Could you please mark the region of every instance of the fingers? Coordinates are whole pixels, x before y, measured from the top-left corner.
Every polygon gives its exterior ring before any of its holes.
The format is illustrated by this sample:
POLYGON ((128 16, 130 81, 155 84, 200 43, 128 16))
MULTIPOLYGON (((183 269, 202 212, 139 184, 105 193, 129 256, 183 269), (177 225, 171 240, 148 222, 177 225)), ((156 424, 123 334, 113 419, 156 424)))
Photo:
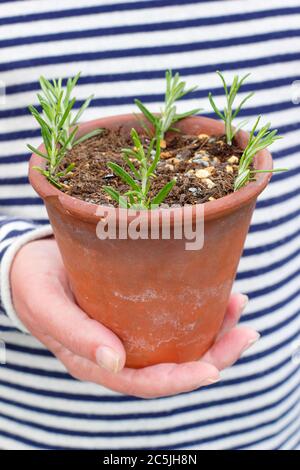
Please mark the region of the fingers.
MULTIPOLYGON (((53 292, 51 296, 48 281, 48 304, 41 308, 40 317, 44 318, 45 331, 68 350, 97 364, 110 372, 119 372, 125 365, 125 349, 117 336, 105 327, 97 322, 88 318, 84 312, 76 305, 65 290, 59 285, 52 285, 53 292)), ((231 297, 219 339, 237 323, 246 301, 245 297, 240 294, 236 294, 231 297)), ((241 349, 237 343, 234 348, 230 347, 227 357, 221 346, 226 344, 226 336, 220 347, 219 342, 213 347, 214 357, 220 358, 223 368, 233 363, 238 359, 241 349)), ((172 393, 181 393, 171 391, 177 389, 175 381, 166 384, 161 380, 155 387, 154 395, 161 396, 172 393)), ((148 376, 150 371, 145 369, 145 373, 127 372, 127 383, 129 376, 135 377, 134 383, 136 388, 137 382, 142 375, 144 383, 138 386, 139 396, 146 391, 145 380, 148 376)), ((191 390, 200 386, 199 375, 195 376, 196 384, 193 388, 191 382, 193 374, 186 383, 187 389, 191 390)), ((176 366, 171 376, 172 379, 180 366, 180 372, 184 372, 190 370, 188 365, 176 366)), ((179 387, 180 391, 184 391, 184 382, 180 382, 179 387)), ((219 362, 210 362, 218 368, 219 362)), ((150 390, 154 389, 152 384, 150 390)), ((238 339, 242 340, 238 334, 238 339)), ((99 371, 97 377, 99 381, 99 371)))
POLYGON ((50 337, 43 334, 40 339, 47 348, 51 350, 64 365, 71 375, 80 380, 99 384, 120 393, 136 396, 143 398, 154 398, 173 395, 180 393, 187 392, 219 381, 219 371, 212 365, 208 363, 196 362, 192 362, 178 365, 174 364, 162 364, 141 369, 130 369, 126 368, 118 373, 112 373, 98 366, 94 363, 84 358, 75 355, 50 337))
POLYGON ((154 398, 174 395, 193 390, 217 382, 220 378, 219 371, 231 365, 239 359, 243 352, 258 340, 259 334, 250 328, 244 327, 237 327, 225 333, 222 337, 200 361, 181 364, 162 364, 137 370, 125 368, 117 374, 105 370, 89 360, 75 355, 49 337, 42 339, 43 343, 57 356, 71 374, 79 380, 93 382, 106 387, 120 393, 146 398, 154 398))
POLYGON ((220 370, 230 366, 237 361, 244 352, 250 347, 257 342, 260 337, 259 333, 248 327, 236 327, 224 333, 216 342, 209 351, 205 354, 201 360, 206 361, 220 370))
POLYGON ((145 398, 153 398, 173 395, 197 389, 197 388, 217 382, 220 378, 218 370, 211 364, 200 362, 191 362, 182 364, 162 364, 148 367, 143 369, 135 370, 126 368, 119 374, 126 385, 126 393, 139 396, 145 398))
POLYGON ((245 309, 249 301, 248 296, 239 293, 235 293, 231 295, 222 326, 220 331, 218 337, 220 337, 227 331, 233 328, 239 322, 241 315, 245 309))
POLYGON ((221 334, 214 345, 205 356, 203 361, 180 364, 162 364, 138 370, 123 368, 125 363, 125 350, 119 338, 104 326, 88 317, 76 304, 70 291, 65 271, 55 242, 49 240, 29 245, 20 251, 13 264, 12 275, 13 296, 21 319, 31 332, 41 340, 61 361, 72 375, 82 380, 93 382, 123 393, 148 398, 167 396, 189 391, 219 380, 219 370, 230 365, 237 360, 245 349, 257 339, 257 333, 248 328, 235 328, 245 302, 245 297, 235 294, 231 298, 224 321, 221 334), (25 275, 27 282, 23 282, 25 275))
POLYGON ((59 282, 55 283, 52 279, 48 279, 47 284, 40 286, 39 292, 41 292, 42 296, 34 297, 34 301, 38 301, 39 309, 38 313, 41 330, 64 346, 75 354, 83 357, 113 372, 117 372, 124 367, 126 355, 122 342, 114 333, 98 322, 89 318, 79 307, 62 287, 59 282))
POLYGON ((14 262, 11 274, 12 278, 13 294, 14 303, 21 319, 30 331, 44 333, 51 336, 71 351, 112 371, 116 372, 125 366, 125 350, 119 338, 112 332, 97 322, 90 319, 76 304, 70 290, 65 270, 55 240, 40 240, 28 244, 20 250, 14 262), (23 283, 25 275, 27 282, 23 283))
POLYGON ((219 381, 219 371, 233 364, 247 348, 256 342, 260 335, 248 327, 233 327, 238 320, 245 302, 244 297, 237 294, 232 296, 224 322, 222 334, 207 354, 198 362, 193 362, 182 364, 162 364, 137 370, 125 368, 116 373, 112 373, 113 367, 104 365, 97 355, 97 349, 101 337, 101 345, 112 345, 116 337, 109 330, 88 318, 73 302, 69 295, 55 289, 55 299, 48 295, 48 305, 42 317, 49 316, 49 304, 52 312, 50 324, 46 324, 48 335, 43 337, 42 341, 60 360, 71 374, 80 380, 96 383, 120 393, 146 398, 152 398, 168 396, 190 391, 219 381), (67 312, 62 315, 60 311, 67 312), (58 316, 53 312, 59 312, 58 316), (66 324, 70 325, 67 329, 66 324))

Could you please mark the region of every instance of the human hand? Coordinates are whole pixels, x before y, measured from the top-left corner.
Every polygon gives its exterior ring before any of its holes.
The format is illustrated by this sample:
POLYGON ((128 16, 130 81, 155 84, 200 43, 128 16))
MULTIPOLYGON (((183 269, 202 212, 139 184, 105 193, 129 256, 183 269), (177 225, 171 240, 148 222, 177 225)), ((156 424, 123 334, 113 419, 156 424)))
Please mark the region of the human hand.
POLYGON ((247 298, 239 293, 231 296, 221 331, 215 343, 201 360, 182 364, 161 364, 139 369, 132 369, 124 367, 126 356, 122 342, 114 333, 96 321, 89 318, 85 312, 76 304, 68 283, 67 277, 55 239, 45 239, 31 242, 21 248, 14 261, 11 271, 11 284, 14 305, 20 319, 33 336, 43 343, 64 365, 71 375, 80 380, 96 383, 121 393, 146 398, 151 398, 172 395, 193 390, 218 381, 221 370, 233 364, 247 348, 257 341, 259 334, 251 328, 236 325, 246 304, 247 298))

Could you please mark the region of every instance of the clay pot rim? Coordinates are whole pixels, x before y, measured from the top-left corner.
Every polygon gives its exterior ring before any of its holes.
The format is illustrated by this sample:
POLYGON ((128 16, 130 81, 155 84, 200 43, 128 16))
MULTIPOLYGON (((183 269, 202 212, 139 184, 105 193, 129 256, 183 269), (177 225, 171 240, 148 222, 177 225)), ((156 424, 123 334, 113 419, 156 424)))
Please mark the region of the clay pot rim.
MULTIPOLYGON (((86 221, 95 222, 99 221, 99 209, 103 212, 109 213, 114 212, 117 221, 125 216, 129 221, 127 209, 113 207, 86 202, 64 193, 47 181, 45 177, 33 168, 34 166, 45 167, 46 162, 43 158, 33 153, 29 163, 29 179, 31 184, 38 194, 45 200, 49 198, 57 198, 62 206, 69 214, 86 221)), ((217 200, 191 206, 184 206, 168 209, 156 209, 148 211, 140 211, 145 217, 149 217, 149 213, 171 210, 173 214, 177 214, 182 213, 186 207, 192 207, 192 212, 195 217, 199 206, 203 207, 206 220, 213 219, 231 212, 238 209, 243 206, 248 204, 260 194, 269 183, 272 173, 259 173, 256 180, 237 191, 217 200)), ((136 121, 136 115, 130 114, 124 114, 122 115, 110 116, 86 122, 79 125, 78 135, 83 135, 91 130, 99 127, 103 127, 107 128, 124 126, 136 121)), ((224 124, 217 120, 200 116, 195 116, 183 120, 177 127, 185 129, 201 122, 206 127, 212 128, 211 134, 216 133, 222 133, 224 130, 224 124)), ((271 170, 273 167, 272 157, 269 151, 265 149, 257 153, 254 160, 254 168, 261 170, 271 170)), ((249 135, 246 131, 239 131, 237 137, 242 147, 246 146, 249 135)), ((44 151, 44 147, 41 143, 39 150, 44 151)), ((132 123, 129 127, 133 127, 132 123)))

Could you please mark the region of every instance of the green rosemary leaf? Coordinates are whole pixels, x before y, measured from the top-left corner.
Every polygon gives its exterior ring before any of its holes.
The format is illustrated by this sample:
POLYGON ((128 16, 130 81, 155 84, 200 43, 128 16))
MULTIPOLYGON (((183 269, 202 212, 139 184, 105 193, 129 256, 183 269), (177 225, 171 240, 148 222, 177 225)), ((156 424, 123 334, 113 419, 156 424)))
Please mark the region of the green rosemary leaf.
POLYGON ((141 179, 141 176, 135 167, 126 154, 127 153, 123 153, 123 157, 125 161, 136 178, 139 180, 141 179))
POLYGON ((218 116, 224 121, 225 119, 224 115, 220 112, 216 105, 211 92, 210 93, 209 91, 208 98, 213 109, 218 116))
POLYGON ((137 158, 138 160, 138 156, 136 151, 135 151, 131 148, 123 148, 122 150, 122 154, 127 156, 128 157, 137 158))
POLYGON ((56 100, 55 90, 50 81, 46 80, 43 76, 41 76, 39 81, 41 88, 44 93, 45 96, 49 103, 54 104, 55 104, 56 100))
POLYGON ((136 99, 134 101, 137 106, 147 119, 149 122, 155 126, 156 124, 157 119, 149 110, 140 100, 136 99))
POLYGON ((75 163, 70 163, 67 167, 64 172, 66 174, 70 173, 75 167, 76 166, 75 163))
POLYGON ((103 133, 103 129, 99 128, 100 129, 96 129, 86 134, 75 140, 74 139, 73 146, 73 147, 81 143, 90 138, 100 134, 102 131, 103 133))
POLYGON ((152 137, 153 132, 151 132, 150 128, 147 124, 147 122, 140 117, 137 113, 133 113, 135 116, 139 124, 144 131, 145 131, 146 135, 150 138, 152 137))
POLYGON ((49 172, 37 166, 33 166, 33 169, 37 170, 37 171, 45 176, 48 176, 49 172))
POLYGON ((168 195, 176 183, 176 181, 174 180, 172 180, 166 184, 152 200, 151 203, 153 205, 158 205, 162 203, 168 195))
POLYGON ((225 81, 223 74, 219 71, 216 71, 217 75, 220 77, 223 84, 223 86, 225 93, 225 94, 227 98, 229 94, 226 82, 225 81))
POLYGON ((139 191, 139 187, 132 177, 130 176, 128 172, 127 172, 119 165, 116 163, 110 162, 106 165, 118 176, 127 184, 133 189, 139 191))
POLYGON ((52 149, 53 144, 52 143, 52 137, 51 130, 47 127, 45 127, 41 129, 41 133, 46 151, 49 157, 53 152, 52 149))
POLYGON ((48 127, 48 123, 41 117, 37 110, 37 109, 30 105, 28 108, 31 113, 35 118, 42 128, 43 127, 48 127))
POLYGON ((37 148, 34 147, 29 144, 27 144, 27 146, 31 152, 38 155, 47 160, 49 160, 49 159, 48 155, 47 155, 42 152, 37 148))
MULTIPOLYGON (((186 118, 197 114, 201 111, 202 111, 202 108, 196 108, 192 110, 184 113, 176 114, 176 122, 178 121, 186 118)), ((174 120, 173 122, 175 122, 174 120)))
POLYGON ((120 207, 128 209, 128 204, 126 200, 119 192, 112 188, 108 186, 104 186, 103 188, 106 193, 120 205, 120 207))
POLYGON ((275 168, 277 169, 267 170, 255 170, 257 169, 251 170, 251 173, 268 173, 270 172, 275 173, 285 171, 289 171, 289 169, 287 168, 275 168))
POLYGON ((47 177, 48 179, 52 184, 53 185, 57 188, 60 189, 62 188, 62 186, 58 180, 49 174, 48 175, 47 177))
POLYGON ((240 103, 236 109, 232 116, 232 119, 234 119, 238 114, 243 106, 246 102, 247 101, 253 96, 254 96, 254 94, 256 93, 252 92, 248 94, 240 103))
POLYGON ((79 119, 80 119, 84 112, 89 106, 91 102, 94 97, 94 95, 89 96, 79 109, 77 113, 73 119, 71 123, 72 126, 78 123, 79 119))
MULTIPOLYGON (((81 73, 82 72, 78 72, 73 78, 69 78, 67 81, 65 99, 65 103, 68 103, 70 99, 72 91, 73 91, 80 77, 81 73)), ((77 122, 76 120, 75 123, 77 122)))

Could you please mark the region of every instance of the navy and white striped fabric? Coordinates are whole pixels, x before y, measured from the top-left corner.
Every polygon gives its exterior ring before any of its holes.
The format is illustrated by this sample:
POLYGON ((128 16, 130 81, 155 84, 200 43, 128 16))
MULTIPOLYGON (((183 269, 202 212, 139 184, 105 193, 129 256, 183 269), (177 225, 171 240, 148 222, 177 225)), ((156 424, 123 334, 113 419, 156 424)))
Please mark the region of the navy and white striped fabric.
POLYGON ((298 86, 291 83, 300 79, 300 0, 243 1, 141 0, 61 0, 57 1, 1 1, 0 8, 0 80, 6 87, 6 96, 0 107, 0 188, 1 256, 5 257, 6 249, 47 221, 42 202, 28 184, 26 142, 36 145, 40 142, 39 131, 26 108, 29 103, 35 104, 40 74, 49 78, 71 76, 81 69, 82 75, 77 94, 79 102, 94 92, 95 98, 84 119, 134 111, 133 98, 138 97, 155 109, 159 107, 164 86, 164 69, 169 68, 180 71, 190 85, 199 84, 199 89, 182 103, 182 109, 202 107, 206 115, 212 116, 207 99, 208 89, 221 97, 222 91, 214 70, 223 70, 229 79, 236 73, 252 73, 240 96, 255 90, 255 95, 240 116, 252 120, 260 113, 285 137, 273 146, 276 167, 290 167, 290 172, 275 175, 270 186, 259 200, 240 267, 235 289, 249 294, 251 302, 242 320, 260 331, 262 338, 236 365, 225 372, 221 382, 211 387, 169 398, 146 400, 121 395, 89 383, 82 383, 70 377, 61 364, 35 339, 17 330, 3 310, 0 316, 0 338, 7 346, 7 365, 0 365, 0 447, 7 449, 166 449, 295 449, 300 447, 300 367, 296 360, 300 337, 300 262, 300 108, 291 101, 298 86))

